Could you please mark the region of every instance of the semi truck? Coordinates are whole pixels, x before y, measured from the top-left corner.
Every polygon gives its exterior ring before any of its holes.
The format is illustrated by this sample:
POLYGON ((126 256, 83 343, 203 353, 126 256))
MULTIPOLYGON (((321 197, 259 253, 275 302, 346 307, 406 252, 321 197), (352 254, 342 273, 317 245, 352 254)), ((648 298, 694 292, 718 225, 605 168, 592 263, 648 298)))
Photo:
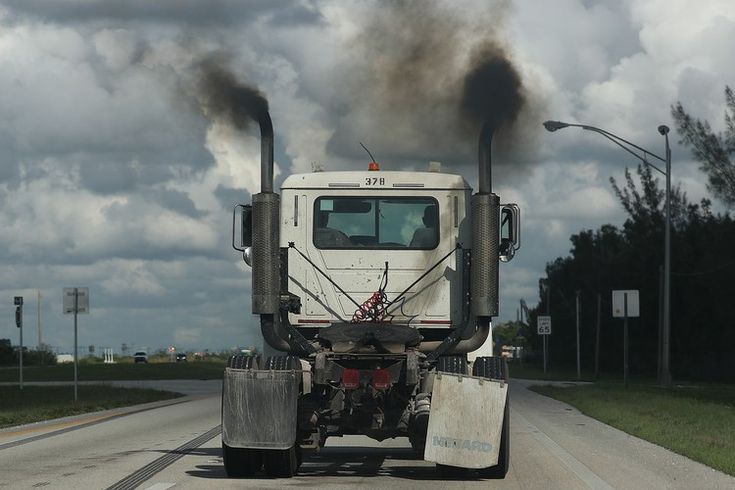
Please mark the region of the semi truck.
POLYGON ((509 468, 510 449, 508 371, 504 358, 488 356, 467 357, 491 340, 491 319, 498 315, 498 262, 511 260, 520 246, 520 210, 516 204, 502 204, 491 188, 491 154, 492 128, 486 123, 479 136, 479 185, 476 193, 462 176, 446 173, 433 161, 427 171, 385 171, 372 159, 364 170, 320 171, 287 176, 278 194, 273 188, 273 127, 267 111, 259 120, 261 135, 261 192, 253 195, 251 204, 238 204, 233 214, 233 246, 252 269, 252 310, 271 356, 236 355, 229 358, 224 374, 222 397, 222 444, 224 468, 230 477, 250 477, 262 471, 273 477, 290 477, 297 473, 304 453, 320 451, 328 438, 359 434, 378 440, 407 436, 418 458, 435 463, 440 474, 453 475, 473 471, 484 477, 504 478, 509 468))

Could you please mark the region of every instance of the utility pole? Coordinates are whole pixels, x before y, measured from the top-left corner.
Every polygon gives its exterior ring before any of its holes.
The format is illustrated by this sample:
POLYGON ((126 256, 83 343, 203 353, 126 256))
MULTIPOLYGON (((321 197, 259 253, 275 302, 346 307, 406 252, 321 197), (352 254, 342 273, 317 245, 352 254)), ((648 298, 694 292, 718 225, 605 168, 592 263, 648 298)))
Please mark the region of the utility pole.
POLYGON ((601 295, 599 292, 597 295, 597 309, 596 330, 595 353, 595 379, 599 378, 599 363, 600 341, 601 313, 601 295))
POLYGON ((627 293, 624 293, 624 385, 626 389, 628 386, 629 361, 628 344, 628 297, 627 293))
POLYGON ((657 353, 657 381, 659 385, 663 386, 665 381, 663 375, 663 340, 664 318, 664 290, 665 288, 664 267, 659 265, 659 315, 658 330, 657 353))
POLYGON ((576 350, 577 372, 577 381, 581 380, 581 369, 580 346, 580 321, 581 299, 581 291, 577 289, 576 294, 576 350))
POLYGON ((41 310, 41 295, 40 288, 37 292, 37 329, 38 341, 37 348, 40 350, 42 347, 43 341, 42 343, 41 310))

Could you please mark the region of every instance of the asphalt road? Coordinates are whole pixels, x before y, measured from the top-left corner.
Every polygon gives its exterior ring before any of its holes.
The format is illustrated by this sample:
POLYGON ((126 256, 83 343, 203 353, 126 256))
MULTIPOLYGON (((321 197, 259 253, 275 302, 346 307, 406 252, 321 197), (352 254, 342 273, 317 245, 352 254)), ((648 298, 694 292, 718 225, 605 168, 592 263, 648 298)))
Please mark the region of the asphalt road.
POLYGON ((399 439, 377 443, 361 436, 330 439, 326 448, 318 455, 305 458, 298 476, 289 480, 275 479, 232 480, 227 478, 222 465, 219 434, 220 402, 217 383, 177 383, 178 390, 195 394, 175 402, 151 404, 147 407, 101 413, 40 425, 0 431, 0 488, 137 488, 155 490, 171 488, 282 488, 288 486, 309 486, 323 488, 351 488, 358 486, 393 488, 496 488, 531 489, 564 488, 735 488, 735 479, 588 418, 567 405, 532 393, 525 388, 526 382, 514 381, 511 385, 512 468, 505 480, 481 480, 441 481, 432 464, 415 459, 407 440, 399 439))

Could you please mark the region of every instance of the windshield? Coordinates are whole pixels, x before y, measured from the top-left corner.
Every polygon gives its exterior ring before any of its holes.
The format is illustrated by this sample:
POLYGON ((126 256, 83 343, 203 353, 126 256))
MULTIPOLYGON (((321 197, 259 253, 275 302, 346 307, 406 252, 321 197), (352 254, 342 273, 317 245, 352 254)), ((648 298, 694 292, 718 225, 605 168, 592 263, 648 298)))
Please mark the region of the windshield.
POLYGON ((382 198, 360 197, 320 197, 315 201, 314 220, 314 245, 321 249, 343 249, 362 248, 385 249, 433 249, 439 244, 438 228, 439 224, 438 202, 433 197, 398 197, 382 198))

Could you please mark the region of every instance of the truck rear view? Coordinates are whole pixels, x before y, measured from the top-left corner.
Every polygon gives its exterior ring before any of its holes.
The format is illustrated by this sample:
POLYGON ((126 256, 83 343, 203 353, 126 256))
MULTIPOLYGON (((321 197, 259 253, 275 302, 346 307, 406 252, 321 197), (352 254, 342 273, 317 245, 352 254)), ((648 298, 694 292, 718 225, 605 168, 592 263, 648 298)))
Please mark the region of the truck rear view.
POLYGON ((435 163, 428 172, 382 171, 374 161, 364 171, 324 172, 289 175, 278 194, 273 191, 273 135, 269 115, 261 119, 261 193, 254 195, 252 205, 239 205, 233 217, 233 244, 253 270, 252 306, 265 341, 278 356, 232 356, 225 371, 222 415, 224 464, 229 476, 250 476, 262 470, 272 476, 290 477, 297 472, 304 451, 320 451, 328 437, 359 434, 378 440, 407 436, 420 459, 435 462, 441 472, 480 471, 484 476, 505 477, 509 464, 508 372, 502 357, 477 357, 471 364, 466 356, 488 341, 492 317, 498 314, 498 262, 510 260, 520 245, 518 206, 503 205, 491 189, 490 148, 492 132, 486 125, 480 137, 479 189, 475 194, 462 176, 442 173, 435 163))

